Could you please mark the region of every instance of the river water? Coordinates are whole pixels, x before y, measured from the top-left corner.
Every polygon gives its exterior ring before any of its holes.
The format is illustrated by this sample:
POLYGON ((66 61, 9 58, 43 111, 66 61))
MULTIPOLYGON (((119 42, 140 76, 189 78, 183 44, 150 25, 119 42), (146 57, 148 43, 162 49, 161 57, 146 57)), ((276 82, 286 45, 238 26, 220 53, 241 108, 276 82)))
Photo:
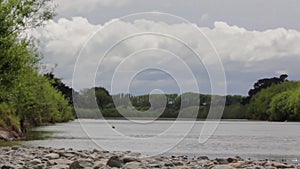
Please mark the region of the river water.
POLYGON ((26 141, 22 142, 22 144, 33 146, 40 146, 60 148, 87 149, 99 149, 113 151, 129 151, 139 152, 146 155, 164 154, 169 155, 186 155, 190 157, 204 155, 211 157, 225 157, 237 155, 243 157, 275 158, 292 159, 300 159, 300 123, 280 122, 264 122, 242 121, 221 121, 217 128, 205 143, 199 143, 199 137, 204 124, 203 120, 194 122, 190 121, 158 121, 151 122, 145 121, 111 120, 76 120, 71 122, 58 124, 51 126, 40 127, 34 130, 43 131, 47 131, 48 136, 47 139, 26 141))

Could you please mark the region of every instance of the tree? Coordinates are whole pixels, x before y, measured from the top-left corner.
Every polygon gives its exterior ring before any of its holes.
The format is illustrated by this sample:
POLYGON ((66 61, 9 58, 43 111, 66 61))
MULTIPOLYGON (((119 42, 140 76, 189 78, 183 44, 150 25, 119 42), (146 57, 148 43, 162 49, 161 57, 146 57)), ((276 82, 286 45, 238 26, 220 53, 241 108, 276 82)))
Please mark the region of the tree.
POLYGON ((35 125, 38 125, 44 122, 66 121, 72 119, 71 109, 64 97, 56 89, 52 87, 48 79, 38 73, 38 63, 41 58, 34 45, 34 41, 23 32, 26 30, 40 26, 54 15, 53 8, 50 4, 50 0, 0 0, 0 105, 2 105, 0 113, 0 117, 7 116, 9 117, 5 123, 0 121, 0 126, 9 125, 19 126, 24 132, 25 124, 31 123, 35 125), (19 121, 19 123, 13 122, 15 121, 19 121))
POLYGON ((282 115, 278 115, 278 113, 287 113, 284 111, 288 110, 284 106, 288 97, 286 92, 291 92, 289 91, 295 92, 300 86, 300 82, 287 81, 283 83, 276 85, 272 85, 272 86, 262 90, 252 97, 249 104, 248 109, 248 113, 251 119, 262 120, 278 120, 283 118, 282 115), (272 114, 272 119, 271 117, 272 114))
POLYGON ((288 80, 286 80, 288 76, 287 74, 283 74, 278 78, 279 77, 267 78, 261 79, 259 80, 253 85, 254 89, 250 89, 248 93, 248 98, 247 96, 244 100, 243 98, 242 104, 248 104, 253 96, 255 95, 263 89, 265 89, 273 85, 280 84, 288 80))
POLYGON ((55 75, 51 72, 49 73, 44 74, 45 77, 48 78, 52 86, 62 93, 67 100, 68 100, 70 105, 73 105, 73 95, 76 95, 74 96, 75 98, 77 94, 78 96, 78 92, 77 92, 73 89, 62 82, 62 80, 54 76, 55 75))

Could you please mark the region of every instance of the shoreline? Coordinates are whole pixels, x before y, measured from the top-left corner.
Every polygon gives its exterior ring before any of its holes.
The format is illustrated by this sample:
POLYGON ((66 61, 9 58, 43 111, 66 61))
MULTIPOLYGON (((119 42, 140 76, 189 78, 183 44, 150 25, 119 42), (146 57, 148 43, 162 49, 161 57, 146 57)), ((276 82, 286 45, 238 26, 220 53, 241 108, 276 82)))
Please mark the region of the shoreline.
POLYGON ((293 168, 300 169, 299 161, 295 161, 295 163, 287 163, 286 161, 262 159, 248 158, 244 159, 238 156, 226 158, 217 158, 211 159, 206 156, 200 156, 193 158, 189 158, 186 156, 168 156, 160 155, 147 157, 140 154, 128 151, 122 152, 115 152, 101 151, 96 149, 90 150, 80 150, 66 149, 62 148, 60 149, 41 147, 26 147, 13 146, 11 147, 0 147, 0 168, 31 168, 44 169, 42 168, 61 169, 67 168, 74 169, 84 168, 91 169, 99 169, 122 168, 126 169, 145 168, 163 168, 167 169, 172 168, 180 169, 197 168, 220 169, 249 168, 269 169, 282 168, 293 168))

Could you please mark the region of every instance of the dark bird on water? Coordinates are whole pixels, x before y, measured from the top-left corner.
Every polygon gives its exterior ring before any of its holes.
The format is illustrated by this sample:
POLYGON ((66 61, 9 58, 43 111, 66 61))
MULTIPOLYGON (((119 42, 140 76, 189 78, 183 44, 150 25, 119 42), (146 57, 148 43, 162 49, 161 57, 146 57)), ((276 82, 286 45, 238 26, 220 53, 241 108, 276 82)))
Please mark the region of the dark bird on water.
POLYGON ((115 126, 113 124, 112 128, 115 129, 115 126))

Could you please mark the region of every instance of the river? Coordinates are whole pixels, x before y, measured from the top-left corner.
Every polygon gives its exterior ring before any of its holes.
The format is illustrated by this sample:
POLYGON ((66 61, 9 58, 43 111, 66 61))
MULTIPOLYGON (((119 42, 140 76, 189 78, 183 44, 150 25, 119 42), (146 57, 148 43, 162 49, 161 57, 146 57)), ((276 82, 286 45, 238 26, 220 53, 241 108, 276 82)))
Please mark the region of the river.
POLYGON ((169 155, 186 155, 190 157, 204 155, 211 157, 224 157, 237 155, 243 157, 273 158, 296 159, 300 159, 300 123, 284 122, 265 122, 243 121, 221 121, 215 131, 205 143, 198 143, 199 136, 205 121, 196 121, 193 125, 192 121, 165 121, 160 120, 151 122, 147 121, 109 120, 93 120, 85 119, 83 120, 77 120, 70 122, 36 128, 37 131, 44 131, 48 135, 47 139, 37 140, 23 141, 22 144, 32 146, 39 146, 59 148, 88 149, 99 149, 113 151, 130 151, 139 152, 146 155, 164 154, 169 155))

